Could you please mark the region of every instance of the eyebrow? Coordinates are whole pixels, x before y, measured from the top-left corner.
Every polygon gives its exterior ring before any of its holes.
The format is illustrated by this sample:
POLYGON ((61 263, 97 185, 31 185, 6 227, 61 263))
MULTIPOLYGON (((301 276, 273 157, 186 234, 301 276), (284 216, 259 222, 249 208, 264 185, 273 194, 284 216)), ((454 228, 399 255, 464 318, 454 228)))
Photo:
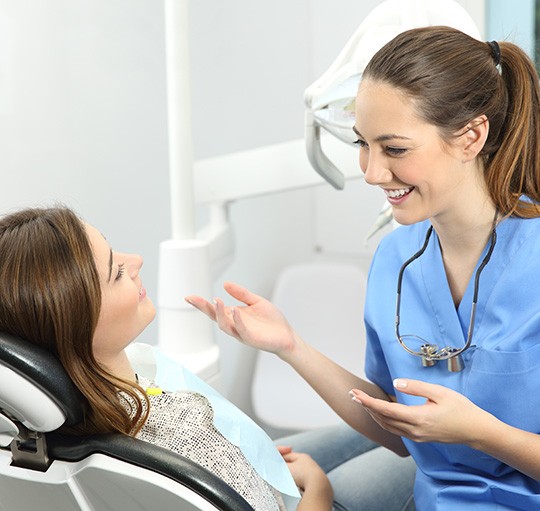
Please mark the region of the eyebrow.
MULTIPOLYGON (((375 142, 383 142, 389 140, 395 139, 406 140, 411 140, 410 138, 405 136, 394 134, 384 134, 377 137, 376 136, 375 142)), ((357 136, 364 138, 354 126, 353 127, 352 129, 357 136)))
POLYGON ((110 249, 109 264, 109 273, 107 282, 111 282, 110 281, 112 275, 113 257, 113 253, 112 249, 110 249))

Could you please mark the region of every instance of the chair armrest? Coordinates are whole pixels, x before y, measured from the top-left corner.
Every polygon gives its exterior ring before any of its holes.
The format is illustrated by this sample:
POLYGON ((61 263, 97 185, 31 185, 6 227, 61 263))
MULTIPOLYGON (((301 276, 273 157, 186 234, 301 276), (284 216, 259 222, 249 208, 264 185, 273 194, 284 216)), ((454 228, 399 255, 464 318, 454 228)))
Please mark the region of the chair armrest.
POLYGON ((46 434, 49 455, 53 459, 74 462, 79 461, 93 454, 103 454, 134 465, 153 471, 171 479, 187 487, 224 511, 254 511, 249 503, 224 481, 200 465, 180 455, 169 450, 123 434, 110 434, 83 436, 69 436, 56 433, 46 434))

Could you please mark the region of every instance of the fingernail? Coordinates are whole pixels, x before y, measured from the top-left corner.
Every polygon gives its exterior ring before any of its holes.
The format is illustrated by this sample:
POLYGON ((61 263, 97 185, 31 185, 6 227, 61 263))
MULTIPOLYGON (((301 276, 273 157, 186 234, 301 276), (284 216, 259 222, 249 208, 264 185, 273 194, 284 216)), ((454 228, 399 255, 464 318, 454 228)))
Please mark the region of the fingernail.
POLYGON ((351 390, 348 392, 351 397, 352 401, 356 402, 360 404, 362 404, 361 400, 356 396, 353 390, 351 390))
POLYGON ((185 301, 191 305, 193 305, 192 301, 188 298, 185 298, 185 301))
POLYGON ((407 382, 406 380, 397 378, 393 380, 393 384, 395 388, 406 388, 407 386, 407 382))

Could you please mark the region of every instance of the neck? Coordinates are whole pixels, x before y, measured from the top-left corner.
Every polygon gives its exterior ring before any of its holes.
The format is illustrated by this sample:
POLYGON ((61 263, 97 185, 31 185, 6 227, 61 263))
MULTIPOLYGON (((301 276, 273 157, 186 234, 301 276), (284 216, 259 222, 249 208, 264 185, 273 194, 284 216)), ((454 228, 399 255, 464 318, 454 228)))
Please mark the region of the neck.
POLYGON ((442 247, 448 250, 453 247, 459 250, 473 250, 479 246, 484 247, 492 230, 496 209, 492 201, 484 179, 484 168, 481 159, 477 158, 464 164, 462 169, 457 173, 455 187, 447 200, 445 207, 441 208, 440 213, 430 219, 433 226, 439 238, 442 247))
POLYGON ((473 252, 481 251, 489 238, 494 224, 496 209, 485 186, 483 179, 479 177, 482 170, 470 168, 471 174, 476 178, 468 180, 466 184, 460 187, 460 195, 453 205, 440 214, 430 219, 440 241, 441 248, 447 251, 451 250, 473 252))
POLYGON ((462 222, 456 221, 449 225, 433 223, 438 236, 444 265, 451 293, 456 307, 458 307, 466 290, 474 269, 492 233, 497 220, 495 208, 486 208, 487 211, 481 211, 477 217, 470 214, 470 219, 474 218, 476 222, 462 222))
POLYGON ((114 355, 114 356, 98 359, 98 362, 109 372, 116 377, 136 383, 136 377, 135 372, 126 354, 125 349, 119 353, 114 355))

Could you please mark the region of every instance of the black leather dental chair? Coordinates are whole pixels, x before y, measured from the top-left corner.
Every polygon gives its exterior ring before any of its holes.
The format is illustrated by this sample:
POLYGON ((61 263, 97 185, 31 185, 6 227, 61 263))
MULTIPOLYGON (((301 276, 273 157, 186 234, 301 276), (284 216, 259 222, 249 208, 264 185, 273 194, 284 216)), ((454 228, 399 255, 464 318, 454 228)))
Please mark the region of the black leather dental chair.
POLYGON ((60 435, 54 431, 64 424, 75 425, 81 420, 84 400, 54 356, 25 341, 0 333, 0 511, 171 511, 214 510, 231 511, 253 511, 252 507, 237 493, 224 482, 202 467, 181 456, 143 441, 121 434, 96 435, 79 437, 60 435))

